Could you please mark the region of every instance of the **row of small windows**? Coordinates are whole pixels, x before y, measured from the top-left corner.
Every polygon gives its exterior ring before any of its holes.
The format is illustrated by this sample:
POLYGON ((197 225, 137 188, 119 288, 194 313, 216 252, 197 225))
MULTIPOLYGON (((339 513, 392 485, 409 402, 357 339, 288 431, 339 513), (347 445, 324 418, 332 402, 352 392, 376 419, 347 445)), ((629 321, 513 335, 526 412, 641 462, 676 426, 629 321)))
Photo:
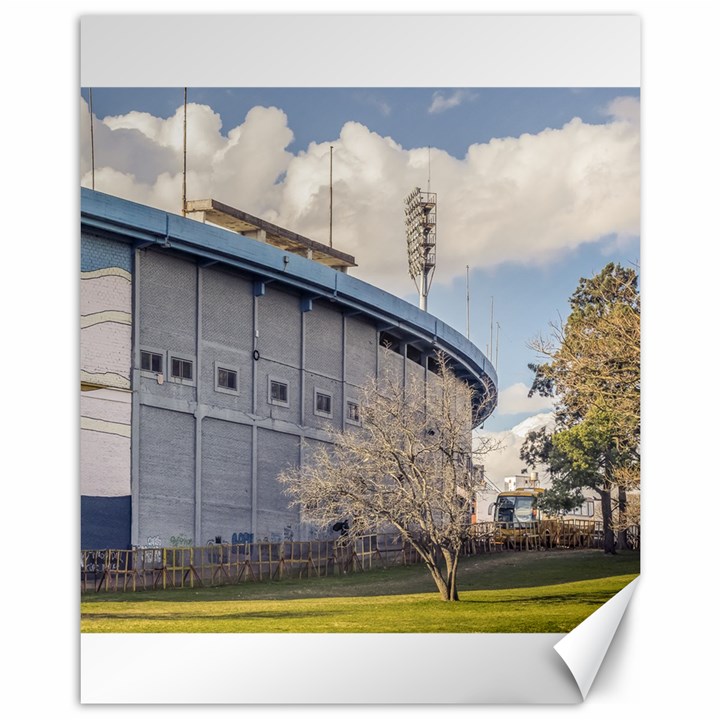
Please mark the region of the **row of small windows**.
MULTIPOLYGON (((289 407, 289 386, 287 382, 272 378, 269 378, 269 403, 289 407)), ((326 417, 332 418, 333 414, 333 399, 332 395, 320 390, 315 390, 315 414, 326 417)), ((347 405, 351 405, 350 400, 347 405)))
MULTIPOLYGON (((192 381, 194 376, 193 371, 193 361, 186 358, 175 357, 170 355, 170 378, 178 380, 192 381)), ((150 351, 141 351, 141 370, 157 374, 163 374, 164 354, 150 351)))
MULTIPOLYGON (((194 363, 190 358, 177 357, 170 354, 169 360, 170 372, 170 379, 175 380, 192 382, 194 378, 194 363)), ((141 355, 141 370, 156 374, 163 374, 164 353, 142 350, 141 355)), ((238 371, 218 365, 216 369, 216 383, 218 388, 234 391, 238 390, 238 371)))
MULTIPOLYGON (((194 380, 194 362, 187 358, 177 357, 169 353, 170 376, 171 380, 191 382, 194 380)), ((216 363, 216 389, 225 392, 238 393, 238 373, 236 369, 228 368, 216 363)), ((284 380, 268 377, 268 402, 272 404, 289 407, 289 384, 284 380)), ((141 350, 141 370, 162 376, 165 360, 164 353, 147 350, 141 350)), ((315 390, 315 414, 329 418, 333 418, 333 395, 319 390, 315 390)), ((360 424, 360 411, 358 402, 347 400, 346 405, 346 418, 350 423, 360 424)))

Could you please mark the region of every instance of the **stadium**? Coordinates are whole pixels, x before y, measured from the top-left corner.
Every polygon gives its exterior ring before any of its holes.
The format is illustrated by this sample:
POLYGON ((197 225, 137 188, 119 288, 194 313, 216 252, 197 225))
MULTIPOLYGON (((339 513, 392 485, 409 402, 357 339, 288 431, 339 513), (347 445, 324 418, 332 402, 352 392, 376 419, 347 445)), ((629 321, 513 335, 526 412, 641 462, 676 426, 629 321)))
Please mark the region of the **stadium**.
POLYGON ((479 424, 496 407, 497 377, 491 362, 466 337, 428 313, 347 273, 356 260, 351 256, 213 200, 188 201, 186 218, 83 188, 81 192, 81 435, 81 543, 83 549, 179 546, 310 539, 323 531, 303 523, 298 511, 290 507, 276 476, 289 465, 299 465, 314 443, 328 442, 327 426, 343 429, 358 422, 358 391, 369 377, 378 377, 386 369, 432 383, 439 351, 446 356, 455 375, 473 388, 472 424, 479 424))

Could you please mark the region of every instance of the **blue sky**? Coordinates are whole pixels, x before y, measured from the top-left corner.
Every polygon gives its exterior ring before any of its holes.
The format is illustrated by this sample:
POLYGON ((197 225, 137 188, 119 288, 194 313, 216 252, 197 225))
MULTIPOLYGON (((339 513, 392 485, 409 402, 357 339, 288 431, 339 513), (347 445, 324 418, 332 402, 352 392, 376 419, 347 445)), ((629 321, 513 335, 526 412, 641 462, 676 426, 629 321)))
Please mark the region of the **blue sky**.
MULTIPOLYGON (((471 339, 485 352, 489 342, 491 297, 495 322, 500 324, 498 364, 501 404, 484 428, 499 432, 544 409, 537 403, 522 400, 533 377, 526 365, 536 359, 527 343, 566 313, 567 301, 580 277, 594 274, 610 261, 639 265, 639 90, 624 88, 580 89, 457 89, 189 88, 189 196, 212 196, 325 243, 329 144, 334 144, 334 235, 336 247, 355 254, 359 267, 352 273, 414 302, 418 300, 405 266, 401 198, 416 185, 427 186, 427 147, 431 148, 431 188, 438 193, 438 266, 427 309, 463 333, 466 327, 465 266, 470 265, 471 339)), ((175 211, 179 183, 182 89, 94 88, 96 189, 175 211)), ((81 92, 81 184, 89 185, 87 90, 81 92)))
MULTIPOLYGON (((381 135, 389 135, 405 148, 430 146, 443 148, 455 157, 463 158, 470 144, 510 136, 539 132, 546 128, 558 128, 577 116, 590 123, 602 123, 608 120, 605 110, 610 101, 619 96, 639 97, 638 89, 490 88, 460 89, 394 88, 229 88, 188 88, 188 102, 209 104, 221 116, 223 133, 241 123, 250 109, 256 105, 277 106, 286 112, 295 137, 288 149, 294 152, 306 148, 309 142, 333 141, 346 121, 358 121, 381 135), (447 99, 458 98, 459 104, 446 110, 429 112, 435 92, 447 99)), ((144 111, 163 118, 172 116, 183 99, 183 88, 94 88, 93 93, 93 110, 99 118, 127 113, 131 109, 144 111)))

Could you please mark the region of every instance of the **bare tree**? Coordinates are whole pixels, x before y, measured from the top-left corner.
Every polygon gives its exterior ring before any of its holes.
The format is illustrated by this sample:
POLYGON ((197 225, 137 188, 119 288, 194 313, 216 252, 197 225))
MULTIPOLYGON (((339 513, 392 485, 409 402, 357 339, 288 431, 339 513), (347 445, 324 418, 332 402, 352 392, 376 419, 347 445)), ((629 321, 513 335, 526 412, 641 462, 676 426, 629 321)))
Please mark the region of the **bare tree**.
POLYGON ((415 549, 427 567, 444 601, 459 600, 456 578, 460 552, 470 529, 472 497, 479 484, 474 472, 474 456, 494 449, 485 443, 480 451, 472 449, 473 404, 471 388, 453 374, 445 358, 438 356, 438 374, 429 373, 428 382, 410 375, 404 383, 401 377, 388 374, 367 383, 360 393, 360 427, 348 427, 347 431, 329 430, 332 442, 319 445, 301 467, 284 472, 280 478, 307 521, 322 527, 329 527, 338 522, 347 521, 349 526, 347 540, 368 533, 391 530, 415 549))

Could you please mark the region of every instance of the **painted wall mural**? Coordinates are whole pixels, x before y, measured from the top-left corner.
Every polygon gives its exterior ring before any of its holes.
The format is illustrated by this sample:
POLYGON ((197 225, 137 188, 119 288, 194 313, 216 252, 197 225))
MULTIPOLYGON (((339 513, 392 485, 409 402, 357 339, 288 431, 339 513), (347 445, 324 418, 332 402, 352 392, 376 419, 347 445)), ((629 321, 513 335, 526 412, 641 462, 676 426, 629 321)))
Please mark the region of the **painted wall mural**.
POLYGON ((132 293, 132 249, 95 236, 83 236, 81 244, 80 326, 81 396, 80 401, 80 428, 81 545, 83 549, 126 548, 130 542, 131 440, 132 293))
POLYGON ((132 286, 130 273, 120 268, 113 267, 100 270, 81 272, 80 308, 81 312, 81 383, 97 385, 105 388, 130 389, 132 317, 131 312, 132 286))

